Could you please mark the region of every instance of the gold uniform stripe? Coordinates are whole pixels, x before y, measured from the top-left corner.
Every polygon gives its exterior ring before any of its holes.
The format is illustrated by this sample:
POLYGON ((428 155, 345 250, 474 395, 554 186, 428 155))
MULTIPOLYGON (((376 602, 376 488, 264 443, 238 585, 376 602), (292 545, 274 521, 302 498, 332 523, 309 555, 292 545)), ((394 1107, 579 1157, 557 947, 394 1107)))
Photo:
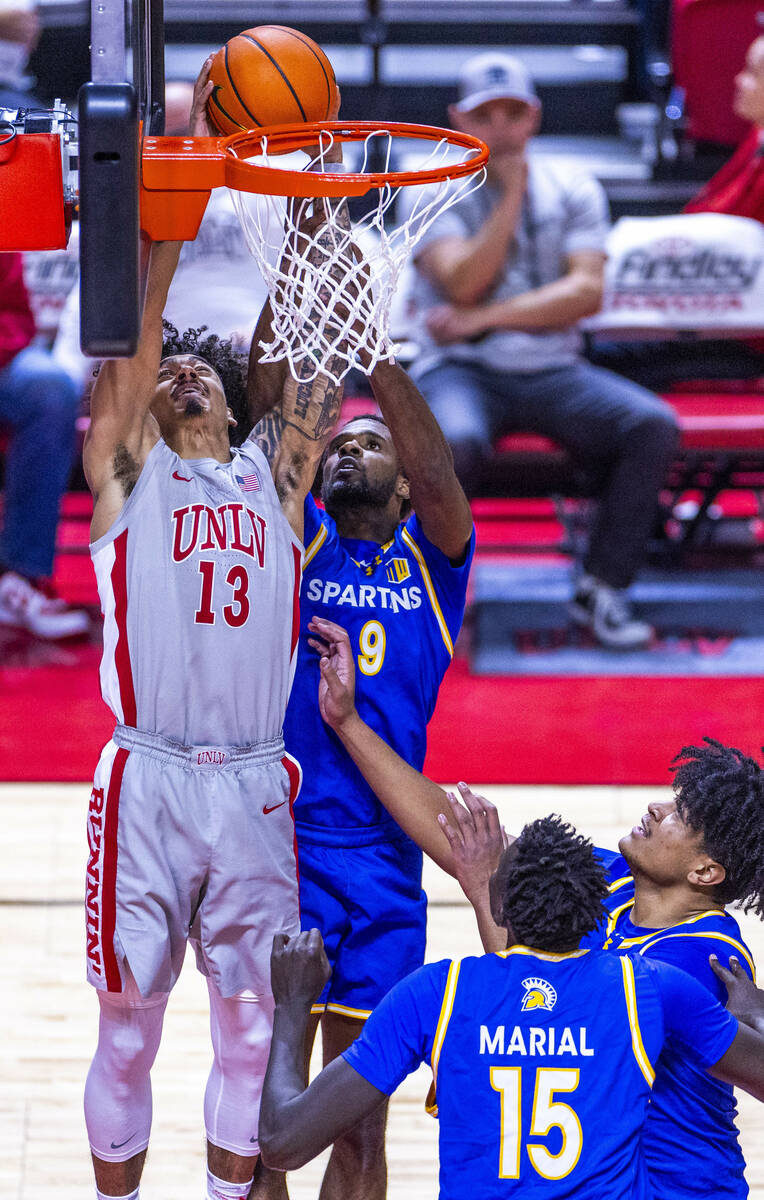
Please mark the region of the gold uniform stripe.
POLYGON ((436 1028, 431 1056, 431 1064, 433 1075, 433 1085, 437 1087, 437 1075, 439 1059, 443 1043, 452 1013, 460 968, 460 960, 454 960, 449 968, 442 1004, 436 1028))
POLYGON ((652 1088, 655 1077, 655 1072, 645 1050, 642 1040, 637 1008, 635 982, 633 966, 628 956, 621 956, 619 960, 622 968, 625 996, 628 1016, 631 1032, 632 1047, 635 1059, 648 1085, 652 1088))
POLYGON ((450 657, 453 658, 454 650, 453 643, 436 595, 430 574, 421 551, 407 529, 403 529, 402 538, 414 555, 420 568, 427 593, 438 623, 443 640, 450 657))
POLYGON ((327 536, 327 529, 322 523, 318 531, 305 551, 305 556, 303 566, 303 571, 315 556, 325 541, 327 536))
POLYGON ((742 943, 728 935, 713 931, 704 932, 686 933, 680 931, 676 932, 668 932, 657 937, 653 937, 651 944, 642 948, 638 953, 643 954, 658 942, 672 938, 711 938, 730 944, 743 957, 750 967, 754 984, 756 980, 756 976, 754 963, 750 954, 742 943))
POLYGON ((578 958, 590 952, 588 948, 566 953, 559 953, 547 952, 523 945, 516 945, 504 951, 494 952, 500 957, 505 958, 514 954, 526 955, 535 957, 549 961, 555 961, 572 958, 578 958))
POLYGON ((608 891, 612 893, 625 885, 633 882, 633 876, 627 875, 628 876, 621 877, 613 881, 608 887, 608 891))
POLYGON ((349 1007, 331 1002, 328 1002, 325 1007, 327 1012, 354 1018, 365 1020, 371 1015, 371 1010, 363 1010, 349 1007))

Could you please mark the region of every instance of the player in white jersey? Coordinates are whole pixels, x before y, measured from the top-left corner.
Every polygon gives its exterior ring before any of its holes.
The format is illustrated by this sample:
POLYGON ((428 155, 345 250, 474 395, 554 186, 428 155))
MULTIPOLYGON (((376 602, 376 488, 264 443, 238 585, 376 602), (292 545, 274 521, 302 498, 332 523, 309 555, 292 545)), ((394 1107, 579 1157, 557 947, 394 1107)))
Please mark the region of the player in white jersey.
MULTIPOLYGON (((163 353, 162 312, 181 246, 164 242, 153 247, 141 337, 135 357, 105 363, 94 387, 84 465, 93 496, 92 551, 104 615, 103 694, 118 724, 99 761, 89 808, 86 910, 88 979, 99 990, 99 1042, 86 1084, 85 1111, 99 1197, 137 1197, 151 1123, 150 1071, 159 1043, 164 1012, 190 937, 209 988, 214 1059, 203 1106, 208 1143, 208 1198, 244 1200, 250 1190, 256 1160, 259 1101, 271 1030, 269 954, 274 931, 298 932, 299 924, 292 805, 299 786, 300 768, 285 753, 280 731, 291 684, 297 635, 304 501, 338 411, 341 390, 324 375, 311 382, 293 380, 282 365, 263 367, 253 350, 247 384, 254 408, 273 407, 241 447, 231 450, 228 430, 237 425, 220 376, 244 382, 229 346, 188 333, 180 349, 199 344, 197 353, 163 353)), ((207 63, 196 86, 191 129, 201 134, 209 88, 207 63)))

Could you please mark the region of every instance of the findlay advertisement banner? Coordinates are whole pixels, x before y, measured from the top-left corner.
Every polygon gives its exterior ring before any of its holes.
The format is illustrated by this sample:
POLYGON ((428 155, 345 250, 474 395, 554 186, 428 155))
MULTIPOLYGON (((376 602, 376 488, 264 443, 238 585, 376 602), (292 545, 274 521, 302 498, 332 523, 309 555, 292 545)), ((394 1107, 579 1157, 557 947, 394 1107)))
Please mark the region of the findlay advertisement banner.
POLYGON ((649 218, 623 218, 616 223, 608 236, 603 309, 583 324, 587 330, 643 334, 653 331, 663 334, 685 330, 729 335, 764 330, 764 226, 751 219, 712 213, 698 213, 649 218))

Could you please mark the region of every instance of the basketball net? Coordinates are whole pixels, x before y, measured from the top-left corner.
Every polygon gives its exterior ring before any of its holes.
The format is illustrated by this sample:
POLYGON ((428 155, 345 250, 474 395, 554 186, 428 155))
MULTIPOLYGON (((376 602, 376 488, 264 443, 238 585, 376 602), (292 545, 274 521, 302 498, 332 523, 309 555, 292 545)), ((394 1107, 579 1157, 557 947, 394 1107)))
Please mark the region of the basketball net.
MULTIPOLYGON (((370 209, 351 224, 347 199, 297 199, 232 191, 232 196, 248 245, 268 288, 273 316, 270 342, 260 342, 263 363, 287 360, 293 377, 308 382, 323 373, 338 384, 354 366, 369 375, 380 360, 394 356, 398 350, 389 337, 389 320, 392 300, 410 253, 440 215, 481 186, 486 176, 484 167, 472 174, 428 184, 416 190, 409 213, 392 225, 391 209, 403 185, 373 184, 363 200, 370 209)), ((381 157, 384 173, 389 173, 394 137, 388 130, 379 129, 356 143, 362 151, 362 164, 351 171, 354 175, 367 173, 372 156, 377 174, 381 157)), ((420 156, 415 171, 445 168, 453 161, 454 147, 445 137, 420 156)), ((329 173, 347 172, 348 168, 327 159, 335 140, 331 131, 321 131, 318 152, 305 169, 329 173)), ((251 161, 279 169, 284 159, 269 153, 266 133, 261 138, 261 155, 251 161)), ((466 150, 461 161, 469 160, 474 151, 466 150)))

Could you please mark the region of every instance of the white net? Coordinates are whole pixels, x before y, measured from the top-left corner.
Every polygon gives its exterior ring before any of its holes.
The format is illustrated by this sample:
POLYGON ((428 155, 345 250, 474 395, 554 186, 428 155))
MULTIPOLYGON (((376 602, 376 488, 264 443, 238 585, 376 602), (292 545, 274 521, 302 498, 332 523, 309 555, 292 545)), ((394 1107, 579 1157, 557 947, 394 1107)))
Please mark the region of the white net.
MULTIPOLYGON (((338 383, 353 366, 369 374, 379 360, 396 354, 389 333, 390 306, 403 270, 415 245, 442 213, 483 184, 485 168, 470 174, 420 187, 405 219, 394 223, 390 212, 401 186, 386 183, 366 194, 364 203, 369 209, 351 223, 346 199, 291 199, 233 191, 232 196, 250 249, 267 285, 273 314, 271 342, 262 342, 262 362, 288 360, 293 377, 307 382, 322 372, 338 383)), ((354 150, 360 161, 349 166, 330 161, 335 140, 329 131, 322 132, 318 152, 304 170, 337 173, 390 172, 397 138, 381 129, 344 148, 345 158, 352 158, 354 150)), ((455 160, 453 144, 443 137, 420 151, 415 171, 422 172, 466 162, 478 152, 464 149, 455 160)), ((283 169, 285 158, 268 154, 267 136, 262 136, 260 156, 247 161, 283 169)))

